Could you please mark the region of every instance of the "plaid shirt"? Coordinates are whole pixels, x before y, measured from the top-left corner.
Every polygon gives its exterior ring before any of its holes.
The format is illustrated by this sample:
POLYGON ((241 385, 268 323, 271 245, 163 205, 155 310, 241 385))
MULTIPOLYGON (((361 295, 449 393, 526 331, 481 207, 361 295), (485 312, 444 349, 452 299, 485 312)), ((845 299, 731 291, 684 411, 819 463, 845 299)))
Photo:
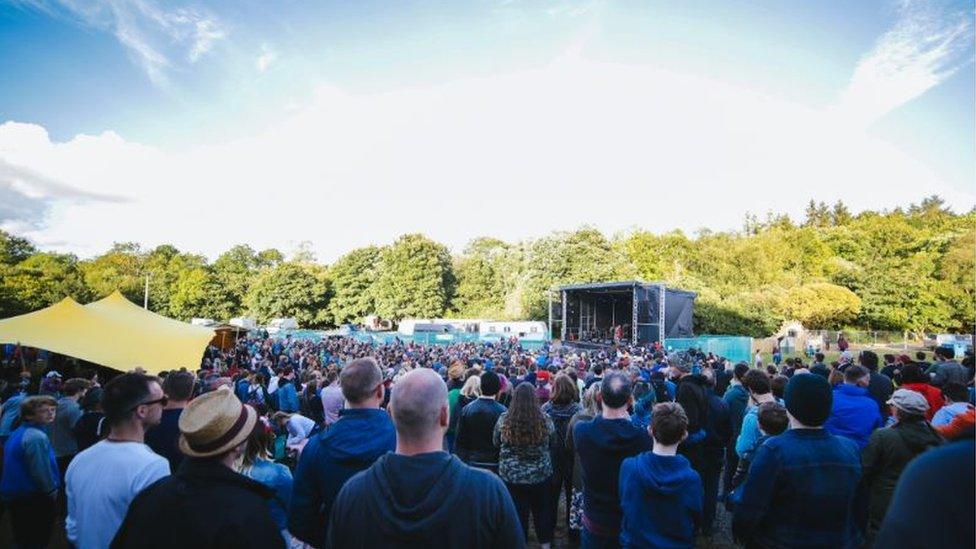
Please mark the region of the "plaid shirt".
POLYGON ((767 441, 757 450, 742 492, 742 499, 736 509, 733 520, 733 534, 750 547, 818 547, 841 548, 855 545, 851 510, 861 472, 859 452, 855 442, 833 435, 822 429, 792 429, 767 441))

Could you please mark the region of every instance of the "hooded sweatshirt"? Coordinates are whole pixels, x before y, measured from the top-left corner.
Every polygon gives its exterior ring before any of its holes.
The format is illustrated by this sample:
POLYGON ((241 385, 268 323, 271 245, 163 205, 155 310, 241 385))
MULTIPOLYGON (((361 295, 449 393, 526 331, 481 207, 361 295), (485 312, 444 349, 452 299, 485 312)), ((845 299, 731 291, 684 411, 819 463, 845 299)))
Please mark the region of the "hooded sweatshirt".
POLYGON ((622 547, 689 548, 694 546, 694 530, 702 511, 703 488, 699 474, 692 469, 689 461, 683 456, 661 456, 648 451, 637 456, 623 460, 620 470, 619 486, 623 516, 620 538, 622 547))
POLYGON ((386 454, 368 469, 352 477, 342 489, 332 510, 326 548, 421 548, 425 549, 463 547, 472 549, 493 547, 520 548, 525 546, 522 529, 512 500, 502 481, 492 473, 465 465, 460 459, 445 452, 434 452, 412 456, 386 454))
POLYGON ((396 438, 394 426, 386 411, 378 409, 345 409, 340 412, 340 419, 320 435, 312 437, 304 448, 294 475, 294 487, 288 513, 288 530, 300 539, 317 547, 324 546, 328 518, 334 499, 345 482, 355 474, 367 468, 382 455, 395 450, 396 438))
POLYGON ((588 530, 600 536, 616 538, 619 532, 622 515, 618 493, 620 465, 624 459, 651 449, 652 443, 646 431, 634 427, 628 419, 606 419, 598 415, 591 421, 574 424, 573 437, 574 447, 580 459, 584 492, 584 524, 588 530))

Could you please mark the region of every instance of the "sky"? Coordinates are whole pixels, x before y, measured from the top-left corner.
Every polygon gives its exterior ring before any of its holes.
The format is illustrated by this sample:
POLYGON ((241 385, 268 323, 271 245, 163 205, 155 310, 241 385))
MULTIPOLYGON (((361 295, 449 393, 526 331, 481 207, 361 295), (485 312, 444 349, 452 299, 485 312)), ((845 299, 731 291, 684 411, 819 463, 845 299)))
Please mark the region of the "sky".
POLYGON ((385 2, 228 0, 203 3, 148 0, 0 0, 0 228, 30 238, 41 248, 92 257, 125 240, 151 247, 165 243, 212 258, 237 243, 294 251, 306 243, 320 261, 330 262, 357 246, 387 244, 403 233, 421 232, 459 251, 474 237, 492 236, 515 241, 590 224, 611 235, 639 228, 654 232, 739 229, 747 213, 785 212, 800 220, 807 201, 844 202, 853 210, 897 208, 938 193, 958 212, 976 207, 976 105, 973 1, 922 0, 806 1, 557 1, 385 2))

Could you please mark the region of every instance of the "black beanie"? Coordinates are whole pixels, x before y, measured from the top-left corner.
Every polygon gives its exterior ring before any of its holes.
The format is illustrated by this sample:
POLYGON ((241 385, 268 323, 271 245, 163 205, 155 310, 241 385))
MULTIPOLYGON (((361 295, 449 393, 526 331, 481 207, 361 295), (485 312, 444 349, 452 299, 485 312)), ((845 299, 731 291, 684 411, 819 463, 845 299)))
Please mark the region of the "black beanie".
POLYGON ((481 387, 481 393, 486 396, 493 396, 497 394, 502 386, 498 375, 493 372, 489 371, 480 375, 481 387))
POLYGON ((814 374, 795 374, 786 385, 784 396, 787 410, 797 420, 807 426, 816 427, 823 425, 829 417, 832 406, 832 390, 830 385, 824 377, 814 374))

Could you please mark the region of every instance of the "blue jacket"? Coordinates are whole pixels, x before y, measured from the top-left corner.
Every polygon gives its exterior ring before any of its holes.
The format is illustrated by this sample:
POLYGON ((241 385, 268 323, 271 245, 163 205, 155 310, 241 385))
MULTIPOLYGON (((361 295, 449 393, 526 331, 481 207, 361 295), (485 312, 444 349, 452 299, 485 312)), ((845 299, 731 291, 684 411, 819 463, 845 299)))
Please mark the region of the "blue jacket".
POLYGON ((283 412, 294 413, 298 413, 300 406, 297 391, 294 381, 289 381, 283 384, 280 384, 276 392, 278 405, 278 409, 283 412))
MULTIPOLYGON (((855 542, 853 534, 852 507, 861 473, 860 452, 855 443, 848 439, 832 435, 824 429, 792 429, 769 439, 756 451, 733 518, 733 533, 737 540, 751 547, 807 547, 842 548, 852 546, 855 542)), ((871 406, 877 408, 873 401, 869 399, 871 406)))
POLYGON ((394 425, 386 411, 379 409, 342 409, 338 420, 327 430, 309 440, 303 451, 295 472, 295 479, 291 502, 288 512, 288 529, 296 537, 317 547, 324 547, 327 531, 327 522, 333 503, 343 485, 355 474, 370 467, 379 457, 396 449, 396 437, 394 425))
POLYGON ((271 516, 281 531, 286 529, 287 511, 291 497, 293 485, 293 478, 290 470, 285 465, 261 459, 257 459, 251 467, 242 473, 246 476, 266 486, 275 492, 273 497, 268 500, 271 516))
POLYGON ((623 516, 620 538, 622 547, 689 548, 694 546, 694 529, 701 515, 703 504, 703 489, 700 477, 691 467, 690 462, 683 456, 660 456, 647 451, 637 456, 625 459, 620 468, 619 484, 620 498, 623 516))
POLYGON ((60 488, 60 477, 53 449, 48 437, 39 425, 25 422, 13 432, 4 445, 3 472, 0 482, 0 493, 5 501, 28 495, 49 494, 60 488))
POLYGON ((871 396, 867 388, 844 383, 834 388, 831 413, 824 427, 830 433, 848 438, 857 444, 859 450, 863 450, 867 445, 870 435, 874 430, 883 426, 883 421, 877 403, 871 396))
POLYGON ((14 429, 14 424, 20 417, 20 404, 26 397, 26 393, 17 393, 11 397, 0 406, 0 440, 10 436, 14 429))

